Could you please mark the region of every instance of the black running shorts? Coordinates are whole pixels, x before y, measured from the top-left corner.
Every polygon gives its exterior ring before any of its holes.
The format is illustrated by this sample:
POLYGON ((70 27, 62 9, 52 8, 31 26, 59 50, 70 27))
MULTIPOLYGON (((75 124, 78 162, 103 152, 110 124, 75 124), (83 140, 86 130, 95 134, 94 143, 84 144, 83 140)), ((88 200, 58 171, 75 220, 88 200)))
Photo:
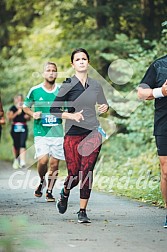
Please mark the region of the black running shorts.
POLYGON ((158 155, 161 156, 167 156, 167 136, 155 136, 156 143, 158 155))

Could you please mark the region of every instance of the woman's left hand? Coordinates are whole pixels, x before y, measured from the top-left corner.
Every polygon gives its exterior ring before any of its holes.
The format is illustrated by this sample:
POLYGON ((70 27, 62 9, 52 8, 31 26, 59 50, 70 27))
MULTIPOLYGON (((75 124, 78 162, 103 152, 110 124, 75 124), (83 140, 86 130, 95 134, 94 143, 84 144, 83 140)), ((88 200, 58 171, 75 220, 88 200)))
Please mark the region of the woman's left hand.
POLYGON ((108 108, 108 105, 106 104, 100 104, 102 105, 98 105, 98 111, 100 114, 103 113, 107 112, 108 108))

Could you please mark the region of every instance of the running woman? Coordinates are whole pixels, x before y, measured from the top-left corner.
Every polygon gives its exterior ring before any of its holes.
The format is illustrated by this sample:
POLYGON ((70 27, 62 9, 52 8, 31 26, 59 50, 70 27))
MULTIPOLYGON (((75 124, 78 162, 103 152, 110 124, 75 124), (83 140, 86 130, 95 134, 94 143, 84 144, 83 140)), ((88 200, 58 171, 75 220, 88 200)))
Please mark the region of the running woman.
POLYGON ((101 148, 102 136, 98 131, 99 123, 96 116, 95 105, 98 104, 99 113, 105 113, 108 109, 108 105, 104 95, 103 90, 99 82, 88 77, 89 55, 85 49, 79 48, 72 52, 71 59, 71 64, 75 71, 75 75, 73 77, 69 78, 63 83, 57 96, 51 108, 51 113, 63 119, 66 119, 65 128, 64 149, 66 162, 68 171, 68 175, 65 181, 64 186, 60 194, 60 198, 57 203, 59 213, 64 214, 67 209, 69 195, 72 188, 78 185, 79 181, 81 181, 80 188, 80 209, 78 213, 78 223, 87 223, 91 222, 87 215, 86 210, 91 193, 93 178, 93 170, 95 165, 101 148), (64 102, 67 107, 68 111, 64 110, 61 104, 64 102))

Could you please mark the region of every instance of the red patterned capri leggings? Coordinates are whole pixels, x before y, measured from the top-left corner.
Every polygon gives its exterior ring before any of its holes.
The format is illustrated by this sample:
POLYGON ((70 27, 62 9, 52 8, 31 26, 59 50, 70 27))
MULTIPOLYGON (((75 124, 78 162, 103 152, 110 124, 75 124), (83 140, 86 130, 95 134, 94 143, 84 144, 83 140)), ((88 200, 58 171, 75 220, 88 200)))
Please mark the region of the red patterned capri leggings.
POLYGON ((80 186, 80 198, 83 199, 88 199, 90 196, 91 191, 92 187, 93 177, 93 170, 95 165, 101 148, 102 138, 101 134, 100 133, 96 131, 92 131, 89 135, 80 135, 74 136, 66 135, 64 139, 64 146, 65 158, 67 166, 68 171, 68 175, 66 179, 64 184, 66 189, 70 190, 74 187, 78 185, 79 181, 81 181, 80 186))

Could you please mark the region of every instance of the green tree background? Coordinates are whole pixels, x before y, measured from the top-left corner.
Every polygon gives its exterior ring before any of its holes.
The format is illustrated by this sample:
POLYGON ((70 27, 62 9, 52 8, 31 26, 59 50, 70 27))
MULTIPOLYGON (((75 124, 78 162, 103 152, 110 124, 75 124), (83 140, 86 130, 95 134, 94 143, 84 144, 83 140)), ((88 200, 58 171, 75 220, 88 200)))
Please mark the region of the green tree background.
MULTIPOLYGON (((98 168, 98 174, 112 178, 113 176, 120 181, 131 172, 130 187, 123 188, 115 182, 112 187, 106 184, 104 191, 111 191, 139 199, 153 202, 162 205, 159 187, 159 166, 156 154, 154 139, 152 135, 153 125, 153 102, 142 102, 133 110, 133 103, 128 102, 134 97, 127 95, 136 89, 149 64, 155 59, 165 54, 167 45, 167 23, 166 19, 167 5, 165 0, 134 0, 130 1, 116 0, 66 0, 62 1, 58 0, 51 1, 47 0, 1 0, 0 5, 0 55, 1 59, 0 68, 0 89, 3 102, 6 112, 12 103, 15 94, 21 93, 25 96, 30 88, 42 81, 42 67, 45 62, 51 60, 57 63, 59 72, 68 72, 70 68, 70 55, 72 50, 79 47, 85 47, 91 55, 91 65, 114 89, 108 95, 111 107, 107 117, 109 121, 113 121, 116 125, 116 130, 103 145, 98 168), (109 79, 108 70, 111 63, 118 59, 122 59, 127 61, 133 69, 133 76, 126 85, 117 85, 109 79), (154 187, 148 187, 149 182, 155 183, 154 187), (146 179, 140 180, 141 176, 146 179), (140 186, 136 186, 140 181, 140 186)), ((12 153, 8 155, 11 148, 10 125, 8 121, 3 130, 1 145, 1 159, 12 160, 12 153)), ((32 128, 32 122, 30 122, 30 134, 29 145, 31 145, 33 137, 32 128)), ((109 127, 108 123, 103 127, 109 127)))

